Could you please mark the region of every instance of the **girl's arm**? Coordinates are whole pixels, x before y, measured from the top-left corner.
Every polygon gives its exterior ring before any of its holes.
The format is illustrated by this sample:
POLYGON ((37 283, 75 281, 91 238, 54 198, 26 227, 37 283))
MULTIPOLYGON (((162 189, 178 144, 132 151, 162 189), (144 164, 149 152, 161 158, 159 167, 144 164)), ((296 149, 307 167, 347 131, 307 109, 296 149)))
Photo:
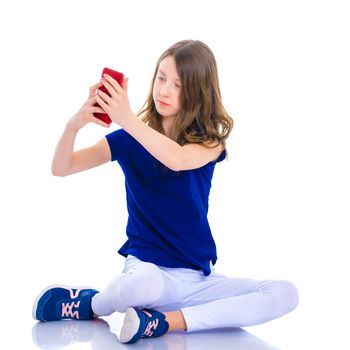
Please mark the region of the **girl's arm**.
POLYGON ((127 93, 127 79, 124 80, 122 87, 112 78, 106 74, 105 78, 108 82, 103 83, 111 95, 110 97, 100 90, 96 98, 98 103, 111 118, 115 122, 144 146, 146 150, 167 167, 175 171, 186 170, 198 168, 218 158, 224 147, 221 143, 214 147, 208 147, 198 144, 189 144, 182 146, 164 135, 151 128, 133 114, 130 108, 127 93))
POLYGON ((122 126, 126 132, 127 132, 142 144, 144 148, 162 163, 170 169, 177 171, 195 169, 200 167, 218 158, 223 149, 222 143, 214 147, 208 147, 198 144, 189 144, 182 146, 177 143, 166 136, 158 132, 147 125, 141 120, 134 115, 132 113, 125 121, 122 126))
POLYGON ((57 145, 52 164, 52 174, 56 176, 66 176, 101 165, 111 160, 110 148, 106 139, 104 138, 94 145, 90 147, 82 149, 78 151, 73 152, 74 142, 78 131, 72 129, 68 123, 57 145))
POLYGON ((90 147, 74 152, 74 144, 78 131, 88 123, 93 122, 105 127, 109 127, 109 125, 94 117, 93 113, 104 113, 103 109, 94 106, 96 102, 96 89, 103 84, 99 83, 90 88, 89 98, 82 107, 68 122, 56 148, 52 163, 52 173, 56 176, 66 176, 74 173, 92 168, 107 162, 111 159, 110 149, 107 141, 105 138, 101 140, 96 144, 90 147))

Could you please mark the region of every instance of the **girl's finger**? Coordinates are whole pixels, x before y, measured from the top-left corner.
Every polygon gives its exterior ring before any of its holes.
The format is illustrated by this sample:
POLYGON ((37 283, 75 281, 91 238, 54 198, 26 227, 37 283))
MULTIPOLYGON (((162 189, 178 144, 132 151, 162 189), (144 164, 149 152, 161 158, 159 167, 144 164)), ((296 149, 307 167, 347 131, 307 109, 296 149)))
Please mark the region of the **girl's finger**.
POLYGON ((105 79, 103 77, 101 80, 102 83, 105 87, 109 93, 112 97, 117 95, 117 93, 113 86, 105 79))
POLYGON ((104 113, 108 113, 107 112, 110 108, 108 104, 106 103, 105 102, 99 95, 95 95, 96 101, 100 107, 104 110, 104 113))
POLYGON ((108 74, 104 74, 103 77, 104 78, 112 85, 115 91, 119 94, 123 91, 123 90, 119 83, 109 75, 108 74))
POLYGON ((104 85, 100 82, 99 82, 94 85, 90 87, 89 91, 89 95, 88 99, 89 98, 93 97, 96 93, 96 90, 100 87, 104 85))
POLYGON ((93 96, 88 98, 88 99, 85 104, 85 105, 92 106, 97 103, 97 97, 98 95, 97 94, 93 96))
POLYGON ((125 78, 125 79, 123 80, 122 87, 127 93, 128 89, 128 84, 129 78, 125 78))
POLYGON ((89 111, 92 113, 106 113, 101 107, 97 106, 95 107, 89 108, 89 111))
POLYGON ((113 100, 112 99, 109 95, 100 90, 97 91, 97 96, 95 97, 100 97, 105 103, 109 105, 113 100))
POLYGON ((95 106, 97 103, 97 98, 99 97, 97 94, 91 97, 85 102, 85 106, 89 107, 87 108, 91 107, 95 107, 95 106))

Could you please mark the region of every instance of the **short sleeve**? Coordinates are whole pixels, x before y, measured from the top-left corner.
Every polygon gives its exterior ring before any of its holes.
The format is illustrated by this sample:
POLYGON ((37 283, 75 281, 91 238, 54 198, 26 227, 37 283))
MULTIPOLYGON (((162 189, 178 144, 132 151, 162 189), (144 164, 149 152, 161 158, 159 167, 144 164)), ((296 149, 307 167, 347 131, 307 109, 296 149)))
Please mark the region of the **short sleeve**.
POLYGON ((219 157, 217 158, 216 162, 220 162, 224 160, 226 157, 226 149, 224 149, 221 153, 219 157))
POLYGON ((125 149, 127 141, 127 133, 122 129, 118 129, 118 130, 112 132, 112 133, 108 134, 105 136, 109 145, 111 153, 111 161, 113 161, 120 160, 121 155, 123 154, 123 150, 125 149))

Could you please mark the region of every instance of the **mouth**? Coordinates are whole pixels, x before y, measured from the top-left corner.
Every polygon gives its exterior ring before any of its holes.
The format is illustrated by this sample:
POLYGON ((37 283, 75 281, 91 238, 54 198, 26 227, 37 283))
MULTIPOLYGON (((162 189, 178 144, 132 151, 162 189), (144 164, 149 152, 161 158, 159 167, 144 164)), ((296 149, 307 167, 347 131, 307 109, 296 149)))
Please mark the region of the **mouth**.
POLYGON ((159 106, 168 107, 171 105, 169 104, 168 104, 160 100, 158 100, 158 103, 161 105, 159 106))

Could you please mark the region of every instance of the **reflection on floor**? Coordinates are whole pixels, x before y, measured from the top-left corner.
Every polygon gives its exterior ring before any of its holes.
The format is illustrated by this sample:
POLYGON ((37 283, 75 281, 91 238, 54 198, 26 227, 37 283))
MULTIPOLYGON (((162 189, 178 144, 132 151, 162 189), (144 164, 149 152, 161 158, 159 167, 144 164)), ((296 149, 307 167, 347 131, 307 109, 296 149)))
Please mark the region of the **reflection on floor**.
POLYGON ((220 330, 190 333, 182 332, 169 333, 161 337, 152 339, 142 339, 137 343, 130 346, 119 343, 117 335, 109 329, 113 329, 108 322, 102 319, 97 319, 92 321, 60 321, 43 323, 39 322, 34 325, 32 329, 32 335, 33 343, 40 349, 58 350, 75 343, 86 343, 86 349, 101 350, 114 350, 132 348, 132 349, 161 350, 181 350, 218 349, 223 350, 227 349, 242 350, 276 350, 278 349, 270 345, 253 335, 241 329, 220 330))

